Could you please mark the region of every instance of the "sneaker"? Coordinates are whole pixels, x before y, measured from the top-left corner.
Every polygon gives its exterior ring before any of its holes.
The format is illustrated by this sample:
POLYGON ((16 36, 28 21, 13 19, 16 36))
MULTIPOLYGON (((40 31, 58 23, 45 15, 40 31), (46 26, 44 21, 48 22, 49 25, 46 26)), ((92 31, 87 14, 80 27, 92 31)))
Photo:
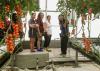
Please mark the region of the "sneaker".
POLYGON ((63 57, 66 57, 66 54, 61 54, 63 53, 59 54, 63 57))
POLYGON ((42 47, 39 49, 44 49, 42 47))
POLYGON ((63 54, 62 57, 66 57, 66 54, 63 54))
POLYGON ((42 52, 44 50, 40 48, 37 48, 37 52, 38 51, 42 52))

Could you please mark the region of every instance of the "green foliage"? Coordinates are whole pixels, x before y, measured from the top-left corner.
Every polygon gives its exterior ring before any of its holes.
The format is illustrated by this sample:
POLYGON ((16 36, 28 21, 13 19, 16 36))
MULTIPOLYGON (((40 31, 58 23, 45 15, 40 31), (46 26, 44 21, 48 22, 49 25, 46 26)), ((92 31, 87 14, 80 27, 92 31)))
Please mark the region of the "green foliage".
POLYGON ((63 14, 65 12, 70 11, 70 7, 68 7, 70 3, 67 2, 67 0, 59 0, 58 4, 57 2, 58 10, 63 14))
POLYGON ((29 5, 31 6, 29 6, 30 8, 29 7, 30 11, 35 11, 39 9, 38 0, 30 0, 29 4, 30 3, 29 5))
POLYGON ((22 5, 23 10, 25 11, 29 10, 27 11, 35 11, 39 10, 39 5, 38 0, 20 0, 20 1, 22 5))
MULTIPOLYGON (((13 13, 15 9, 15 5, 19 3, 21 3, 22 11, 24 12, 28 11, 32 12, 30 11, 35 11, 39 10, 39 5, 38 0, 0 0, 0 16, 3 17, 4 17, 5 13, 5 5, 8 4, 10 5, 10 14, 12 11, 13 13)), ((7 13, 6 12, 6 14, 7 14, 7 13)))
POLYGON ((58 4, 58 9, 61 13, 62 12, 66 9, 66 11, 71 11, 69 10, 74 9, 76 11, 77 15, 84 14, 88 13, 88 9, 91 8, 92 8, 93 12, 92 13, 96 14, 100 12, 100 0, 59 0, 57 6, 58 4), (66 1, 66 2, 65 3, 65 1, 66 1))

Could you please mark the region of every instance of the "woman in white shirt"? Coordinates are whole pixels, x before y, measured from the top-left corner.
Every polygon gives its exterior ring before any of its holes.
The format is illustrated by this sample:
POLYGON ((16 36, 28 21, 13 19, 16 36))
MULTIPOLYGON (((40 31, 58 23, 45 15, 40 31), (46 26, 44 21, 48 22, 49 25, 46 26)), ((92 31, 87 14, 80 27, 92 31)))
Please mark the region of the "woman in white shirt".
POLYGON ((44 40, 45 38, 44 43, 44 47, 46 50, 47 51, 52 51, 48 49, 51 39, 52 31, 51 21, 49 20, 51 20, 51 16, 49 15, 48 14, 46 22, 44 24, 44 33, 45 31, 44 36, 44 40))

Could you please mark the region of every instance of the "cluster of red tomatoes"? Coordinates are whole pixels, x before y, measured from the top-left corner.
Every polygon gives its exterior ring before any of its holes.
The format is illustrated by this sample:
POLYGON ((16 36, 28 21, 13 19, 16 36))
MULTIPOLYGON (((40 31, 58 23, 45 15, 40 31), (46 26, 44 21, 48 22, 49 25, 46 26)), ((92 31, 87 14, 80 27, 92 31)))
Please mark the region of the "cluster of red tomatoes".
POLYGON ((87 38, 83 38, 83 42, 85 49, 86 53, 89 53, 91 50, 91 44, 92 44, 91 40, 87 38))
POLYGON ((14 38, 18 38, 19 36, 19 32, 20 28, 19 30, 19 24, 13 24, 13 28, 14 30, 13 34, 14 38))
POLYGON ((6 13, 10 12, 10 5, 8 4, 6 4, 5 9, 6 13))
POLYGON ((0 29, 4 29, 4 23, 0 18, 0 29))
POLYGON ((20 4, 16 4, 15 7, 15 11, 16 11, 18 16, 22 16, 23 13, 22 12, 21 5, 20 4))
POLYGON ((15 46, 13 36, 12 34, 8 34, 5 40, 5 42, 7 46, 7 51, 12 54, 14 50, 15 46))
POLYGON ((16 24, 15 23, 12 24, 12 27, 13 27, 13 33, 11 33, 7 35, 6 39, 5 39, 5 42, 7 46, 7 50, 9 53, 13 53, 15 47, 14 41, 16 39, 19 38, 20 34, 19 32, 20 32, 21 29, 20 29, 21 26, 19 25, 19 23, 16 23, 16 24), (20 27, 19 27, 20 26, 20 27))

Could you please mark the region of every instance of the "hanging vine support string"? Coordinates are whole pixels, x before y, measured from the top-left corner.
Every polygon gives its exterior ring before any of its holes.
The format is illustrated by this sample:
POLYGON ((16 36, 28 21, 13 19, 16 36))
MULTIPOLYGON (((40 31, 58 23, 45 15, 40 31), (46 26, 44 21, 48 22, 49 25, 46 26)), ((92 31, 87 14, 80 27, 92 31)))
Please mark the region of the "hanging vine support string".
POLYGON ((91 18, 89 13, 88 15, 88 38, 90 38, 90 32, 91 34, 90 29, 90 23, 91 25, 90 20, 91 18))

